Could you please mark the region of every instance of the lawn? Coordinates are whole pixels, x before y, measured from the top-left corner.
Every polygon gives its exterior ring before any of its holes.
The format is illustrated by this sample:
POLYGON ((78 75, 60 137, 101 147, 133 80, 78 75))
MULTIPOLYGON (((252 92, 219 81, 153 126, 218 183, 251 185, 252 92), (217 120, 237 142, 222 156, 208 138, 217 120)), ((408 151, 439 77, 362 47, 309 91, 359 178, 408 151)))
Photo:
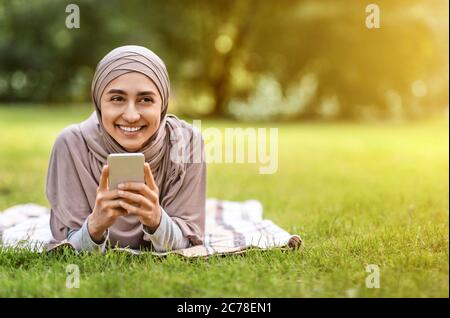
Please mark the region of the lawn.
MULTIPOLYGON (((253 164, 210 164, 208 168, 208 196, 229 200, 259 199, 263 204, 265 216, 290 232, 300 234, 306 243, 300 251, 284 252, 277 250, 265 252, 251 251, 244 256, 214 257, 209 259, 187 260, 174 256, 161 259, 150 256, 133 257, 111 253, 104 255, 78 255, 68 252, 62 255, 36 254, 25 251, 16 252, 0 250, 0 297, 69 297, 73 296, 96 297, 114 296, 149 297, 449 297, 449 195, 448 118, 418 122, 376 123, 310 123, 258 124, 259 127, 279 127, 279 155, 278 172, 272 175, 258 175, 258 166, 253 164), (81 277, 80 288, 66 289, 67 264, 79 264, 81 277), (366 288, 367 264, 377 264, 380 270, 380 288, 366 288)), ((31 202, 47 205, 45 194, 45 180, 49 156, 53 142, 59 131, 68 124, 81 121, 91 112, 89 108, 9 107, 1 106, 0 112, 0 211, 15 204, 31 202)), ((202 127, 245 127, 250 125, 227 121, 206 121, 202 127)))

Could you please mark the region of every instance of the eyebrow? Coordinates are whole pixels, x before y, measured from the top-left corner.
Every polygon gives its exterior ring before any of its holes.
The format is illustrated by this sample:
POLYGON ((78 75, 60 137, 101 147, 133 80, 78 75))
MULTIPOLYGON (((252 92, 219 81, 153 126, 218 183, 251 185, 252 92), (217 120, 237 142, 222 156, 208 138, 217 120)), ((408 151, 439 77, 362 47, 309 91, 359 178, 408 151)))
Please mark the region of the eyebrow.
MULTIPOLYGON (((126 95, 128 94, 124 91, 120 89, 112 89, 108 91, 107 94, 119 94, 126 95)), ((156 96, 156 93, 152 91, 140 91, 142 92, 138 92, 137 96, 152 95, 156 96)))

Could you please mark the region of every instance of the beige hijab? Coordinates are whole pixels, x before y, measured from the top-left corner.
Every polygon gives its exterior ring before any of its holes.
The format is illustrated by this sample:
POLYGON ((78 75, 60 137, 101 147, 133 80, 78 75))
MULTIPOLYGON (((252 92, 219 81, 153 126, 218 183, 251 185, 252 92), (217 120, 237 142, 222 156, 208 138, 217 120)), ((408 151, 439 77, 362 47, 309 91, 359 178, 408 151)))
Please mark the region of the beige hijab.
MULTIPOLYGON (((146 48, 138 46, 122 46, 111 51, 97 65, 92 84, 92 98, 96 111, 85 121, 77 125, 72 125, 64 129, 55 142, 49 163, 46 188, 46 194, 51 206, 51 228, 54 238, 61 241, 67 237, 68 230, 80 228, 94 207, 96 194, 102 167, 106 162, 108 154, 126 152, 104 129, 101 118, 100 100, 104 89, 113 80, 119 76, 129 72, 139 72, 149 77, 155 84, 162 98, 161 124, 157 131, 141 150, 150 166, 157 185, 160 191, 160 205, 180 228, 184 236, 188 238, 193 245, 203 244, 206 186, 206 165, 204 159, 204 147, 201 135, 188 124, 172 115, 166 115, 170 91, 170 82, 164 62, 155 54, 146 48), (173 156, 174 150, 176 154, 184 153, 182 158, 173 156)), ((142 227, 137 217, 129 215, 118 219, 110 229, 110 243, 115 246, 138 248, 148 246, 148 242, 144 241, 142 227)))

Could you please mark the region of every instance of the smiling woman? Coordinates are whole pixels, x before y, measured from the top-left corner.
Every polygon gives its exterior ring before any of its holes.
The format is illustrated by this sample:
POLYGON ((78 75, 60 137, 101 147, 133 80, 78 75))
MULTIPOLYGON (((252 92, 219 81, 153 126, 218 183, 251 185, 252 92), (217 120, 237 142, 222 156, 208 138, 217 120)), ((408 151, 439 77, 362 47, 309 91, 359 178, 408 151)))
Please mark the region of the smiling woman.
POLYGON ((79 250, 105 249, 108 242, 113 246, 137 248, 152 248, 158 252, 182 248, 203 243, 205 208, 206 166, 204 160, 194 162, 190 159, 199 152, 203 155, 204 147, 201 135, 188 124, 172 115, 166 115, 170 91, 169 79, 164 62, 150 50, 139 46, 124 46, 115 49, 106 55, 97 66, 92 85, 92 98, 96 111, 84 122, 65 128, 55 142, 49 164, 46 192, 51 206, 51 216, 50 223, 53 236, 60 241, 66 239, 79 250), (145 184, 131 182, 119 185, 119 189, 108 189, 108 178, 109 168, 106 164, 109 153, 142 152, 146 162, 144 170, 146 179, 145 184), (185 160, 171 160, 171 151, 174 146, 188 152, 185 160), (200 145, 193 142, 200 139, 200 145))

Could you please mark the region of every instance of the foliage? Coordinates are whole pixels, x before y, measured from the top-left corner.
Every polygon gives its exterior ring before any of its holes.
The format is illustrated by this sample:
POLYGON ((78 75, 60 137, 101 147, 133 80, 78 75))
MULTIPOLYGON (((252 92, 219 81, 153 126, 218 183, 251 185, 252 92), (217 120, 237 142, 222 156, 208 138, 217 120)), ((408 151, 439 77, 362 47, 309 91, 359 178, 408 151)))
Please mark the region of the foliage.
POLYGON ((144 45, 155 51, 166 62, 172 82, 172 110, 196 116, 213 115, 230 115, 243 119, 254 116, 257 107, 261 109, 259 118, 300 118, 322 116, 334 118, 419 116, 448 107, 448 0, 421 0, 377 1, 381 11, 381 29, 368 29, 365 24, 367 3, 359 0, 337 1, 291 0, 269 1, 247 0, 204 0, 102 1, 80 0, 81 26, 78 30, 65 28, 66 6, 74 1, 52 0, 27 1, 21 0, 0 0, 0 101, 71 102, 89 101, 89 88, 95 66, 102 56, 116 46, 127 44, 144 45), (312 74, 317 81, 317 87, 307 104, 298 96, 285 103, 291 89, 312 74), (278 101, 275 105, 263 100, 268 93, 261 89, 267 77, 277 82, 277 90, 271 100, 278 101))

